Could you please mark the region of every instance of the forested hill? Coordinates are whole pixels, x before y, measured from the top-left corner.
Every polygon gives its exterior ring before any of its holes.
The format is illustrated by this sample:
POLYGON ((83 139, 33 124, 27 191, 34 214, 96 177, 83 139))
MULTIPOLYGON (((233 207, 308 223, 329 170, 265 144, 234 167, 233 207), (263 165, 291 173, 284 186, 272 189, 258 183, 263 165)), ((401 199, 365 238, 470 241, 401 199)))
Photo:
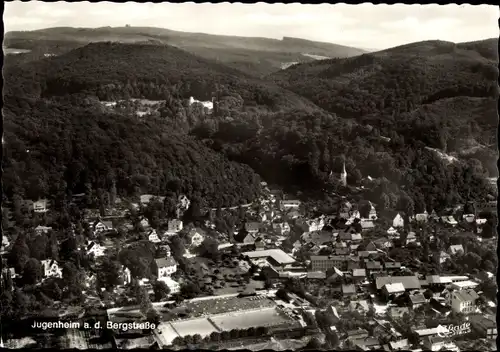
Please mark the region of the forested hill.
POLYGON ((14 63, 31 61, 42 58, 48 54, 59 55, 92 42, 153 43, 160 45, 169 44, 204 58, 216 60, 228 66, 240 69, 254 76, 260 77, 271 73, 280 70, 284 63, 313 61, 314 59, 302 54, 309 54, 330 57, 348 57, 361 54, 366 51, 355 48, 328 43, 324 43, 294 38, 277 39, 215 35, 175 31, 163 28, 126 26, 126 27, 78 28, 65 27, 49 28, 35 31, 9 32, 5 34, 4 46, 12 48, 29 50, 29 52, 17 55, 8 55, 6 62, 14 63))
POLYGON ((188 136, 172 130, 163 120, 152 118, 145 122, 124 114, 103 111, 83 96, 70 98, 43 100, 6 97, 4 109, 4 138, 3 189, 5 195, 11 199, 16 195, 30 199, 45 197, 54 200, 55 206, 60 205, 72 193, 86 192, 89 197, 95 197, 97 204, 113 194, 126 197, 143 193, 149 193, 162 195, 183 193, 209 206, 231 206, 252 201, 258 193, 259 177, 247 166, 230 161, 188 136))
POLYGON ((354 119, 359 122, 380 127, 380 134, 389 135, 396 127, 398 133, 408 139, 416 139, 447 152, 457 152, 473 143, 485 146, 495 144, 497 114, 498 40, 493 39, 477 42, 457 44, 448 42, 436 41, 419 42, 351 58, 320 61, 296 65, 272 75, 272 79, 282 86, 308 98, 321 107, 342 117, 354 119), (474 99, 473 105, 460 104, 461 111, 440 102, 447 99, 474 99), (456 139, 468 142, 465 144, 455 143, 456 139), (431 114, 421 113, 432 110, 431 114))
POLYGON ((78 93, 83 93, 96 96, 103 100, 114 100, 127 98, 166 99, 172 95, 178 98, 188 98, 192 96, 200 100, 210 100, 216 89, 220 89, 220 94, 228 96, 233 94, 246 108, 265 107, 272 110, 287 108, 305 108, 318 109, 315 105, 302 97, 279 87, 275 84, 254 78, 238 70, 195 56, 177 48, 165 45, 108 43, 91 43, 60 56, 48 58, 5 69, 5 80, 13 83, 5 86, 5 94, 17 96, 46 97, 78 93), (146 85, 147 89, 137 88, 146 85))

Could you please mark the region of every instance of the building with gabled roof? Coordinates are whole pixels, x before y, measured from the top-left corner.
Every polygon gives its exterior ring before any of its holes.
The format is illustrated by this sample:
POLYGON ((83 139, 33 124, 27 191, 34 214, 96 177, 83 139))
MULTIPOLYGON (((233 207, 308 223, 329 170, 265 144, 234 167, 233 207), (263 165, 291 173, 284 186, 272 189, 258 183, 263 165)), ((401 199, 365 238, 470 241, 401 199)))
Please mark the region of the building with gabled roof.
POLYGON ((389 284, 396 283, 400 283, 404 286, 405 290, 412 290, 421 288, 421 284, 417 276, 413 275, 414 276, 382 276, 375 278, 375 282, 377 290, 381 290, 384 285, 389 284))

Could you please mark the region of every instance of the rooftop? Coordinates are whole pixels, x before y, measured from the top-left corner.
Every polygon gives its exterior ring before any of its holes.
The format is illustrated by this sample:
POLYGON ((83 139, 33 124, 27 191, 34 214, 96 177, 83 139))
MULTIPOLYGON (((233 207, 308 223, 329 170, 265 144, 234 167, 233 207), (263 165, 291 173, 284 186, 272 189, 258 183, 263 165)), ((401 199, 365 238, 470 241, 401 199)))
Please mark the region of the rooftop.
POLYGON ((394 283, 402 283, 403 285, 406 290, 411 289, 420 289, 421 285, 419 281, 417 276, 382 276, 376 278, 376 287, 379 291, 384 285, 394 283))
POLYGON ((267 250, 262 250, 256 251, 244 252, 243 255, 247 256, 252 259, 263 258, 271 257, 272 258, 277 262, 281 264, 290 264, 295 262, 295 259, 293 258, 282 250, 280 249, 271 249, 267 250))

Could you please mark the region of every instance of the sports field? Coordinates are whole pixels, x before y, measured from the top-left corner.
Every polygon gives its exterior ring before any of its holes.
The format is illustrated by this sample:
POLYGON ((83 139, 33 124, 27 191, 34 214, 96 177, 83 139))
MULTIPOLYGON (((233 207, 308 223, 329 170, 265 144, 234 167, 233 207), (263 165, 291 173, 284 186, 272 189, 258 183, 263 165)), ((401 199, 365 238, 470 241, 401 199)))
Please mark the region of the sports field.
POLYGON ((204 337, 209 335, 214 332, 218 330, 205 318, 197 318, 199 319, 194 319, 172 322, 171 324, 174 329, 179 335, 183 337, 189 335, 194 335, 198 334, 204 337))
POLYGON ((229 331, 233 329, 246 329, 251 327, 274 326, 280 325, 291 321, 291 318, 282 313, 275 308, 264 308, 264 309, 240 312, 234 312, 210 318, 211 321, 221 330, 229 331))

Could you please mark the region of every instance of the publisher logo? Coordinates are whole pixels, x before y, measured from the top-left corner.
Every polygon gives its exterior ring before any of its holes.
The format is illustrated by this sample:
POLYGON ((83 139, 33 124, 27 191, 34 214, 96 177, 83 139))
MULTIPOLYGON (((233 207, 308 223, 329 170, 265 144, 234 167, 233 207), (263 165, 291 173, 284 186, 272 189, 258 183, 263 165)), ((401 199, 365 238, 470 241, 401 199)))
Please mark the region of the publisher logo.
POLYGON ((447 326, 439 325, 437 328, 437 335, 440 337, 444 338, 456 336, 461 335, 463 335, 471 332, 470 322, 467 322, 460 325, 455 325, 451 324, 447 326))

